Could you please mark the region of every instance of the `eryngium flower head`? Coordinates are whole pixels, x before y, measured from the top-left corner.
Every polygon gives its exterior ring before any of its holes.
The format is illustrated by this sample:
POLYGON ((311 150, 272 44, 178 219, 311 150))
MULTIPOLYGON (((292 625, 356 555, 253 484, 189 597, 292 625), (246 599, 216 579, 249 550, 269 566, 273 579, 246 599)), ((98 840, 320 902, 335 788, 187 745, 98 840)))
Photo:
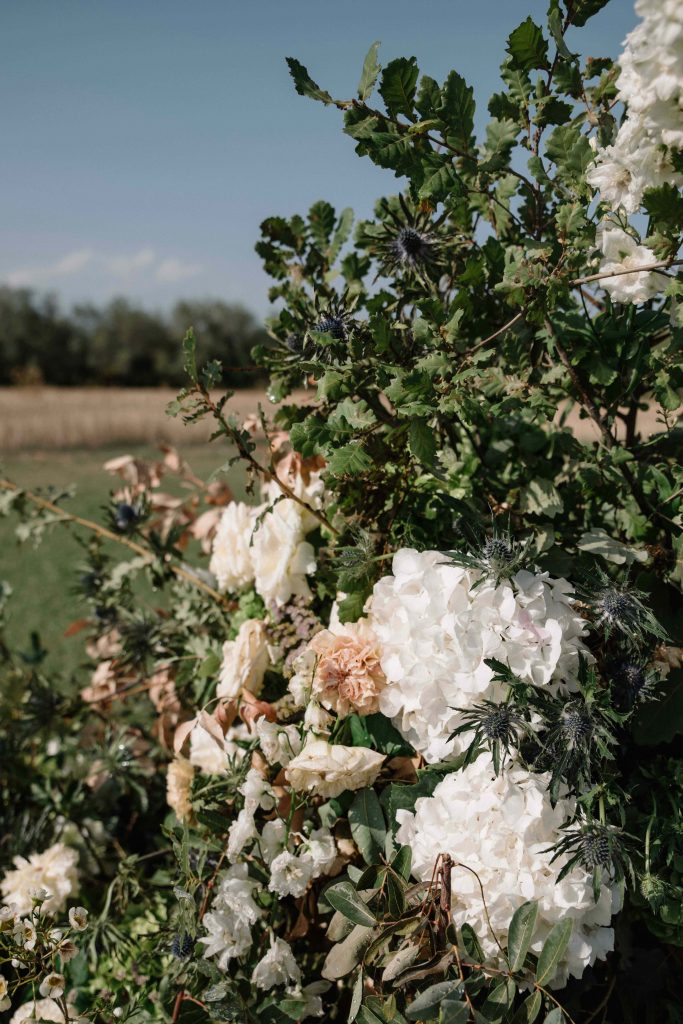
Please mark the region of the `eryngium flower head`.
POLYGON ((620 636, 630 647, 640 648, 649 636, 665 640, 666 635, 663 629, 646 603, 647 595, 642 591, 614 581, 601 570, 598 570, 597 584, 588 590, 587 598, 594 614, 595 625, 602 628, 607 639, 616 634, 620 636))
POLYGON ((524 564, 529 548, 529 542, 516 542, 507 531, 499 532, 494 529, 493 535, 485 537, 469 552, 447 552, 453 564, 479 570, 484 578, 498 581, 512 577, 524 564))
POLYGON ((116 529, 122 533, 127 533, 132 531, 138 523, 139 517, 138 511, 131 505, 125 502, 119 502, 115 507, 113 514, 113 518, 116 529))
POLYGON ((346 340, 348 333, 344 315, 328 314, 324 314, 316 323, 314 329, 317 333, 329 334, 336 340, 346 340))
POLYGON ((189 957, 194 950, 195 940, 189 933, 181 931, 176 933, 173 938, 171 945, 171 952, 173 956, 179 959, 185 959, 189 957))
POLYGON ((634 660, 626 659, 619 659, 610 666, 609 675, 613 685, 614 698, 616 706, 625 711, 631 711, 635 704, 651 695, 652 681, 647 678, 646 666, 634 660))
POLYGON ((426 233, 410 226, 405 226, 399 230, 394 240, 389 243, 391 252, 397 262, 411 269, 415 269, 431 260, 433 245, 433 239, 426 233))
POLYGON ((586 709, 577 704, 568 704, 560 715, 558 726, 567 747, 574 749, 580 747, 589 740, 593 732, 593 723, 586 709))
POLYGON ((655 911, 659 910, 667 897, 667 887, 665 882, 657 876, 653 875, 648 872, 641 878, 640 889, 641 894, 648 902, 652 910, 655 911))
POLYGON ((606 873, 618 884, 624 881, 627 873, 633 885, 635 885, 635 876, 630 857, 625 844, 626 837, 622 830, 614 826, 595 820, 584 820, 570 824, 562 829, 563 835, 553 848, 554 853, 550 863, 560 858, 565 859, 565 864, 557 878, 558 884, 571 871, 578 866, 593 872, 593 885, 596 901, 599 896, 603 879, 606 873))

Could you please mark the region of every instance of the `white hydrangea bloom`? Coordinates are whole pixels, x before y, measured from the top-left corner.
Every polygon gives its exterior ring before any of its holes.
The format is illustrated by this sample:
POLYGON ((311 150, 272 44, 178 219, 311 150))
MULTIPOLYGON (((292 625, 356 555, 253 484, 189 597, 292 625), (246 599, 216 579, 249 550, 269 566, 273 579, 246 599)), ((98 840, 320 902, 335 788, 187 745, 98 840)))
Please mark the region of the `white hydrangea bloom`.
POLYGON ((449 853, 455 862, 452 871, 452 917, 458 928, 467 922, 475 929, 487 958, 505 967, 491 929, 504 947, 507 940, 507 930, 514 911, 525 901, 536 900, 540 908, 531 952, 538 954, 552 927, 561 919, 572 919, 573 935, 550 985, 560 988, 570 975, 579 979, 587 966, 604 957, 614 946, 614 934, 609 921, 619 908, 617 889, 611 889, 606 878, 597 904, 594 900, 591 875, 579 866, 558 884, 557 876, 567 859, 560 856, 552 865, 550 848, 560 837, 559 828, 574 809, 573 799, 560 799, 553 809, 547 790, 549 776, 531 773, 515 765, 496 777, 489 756, 482 756, 473 764, 449 775, 437 786, 432 797, 418 799, 414 813, 399 809, 397 841, 410 846, 413 852, 412 871, 417 880, 430 881, 438 854, 449 853), (478 874, 486 899, 490 928, 482 901, 480 885, 472 871, 478 874))
POLYGON ((217 957, 218 966, 224 971, 227 967, 230 959, 244 955, 249 949, 252 943, 252 928, 263 912, 253 899, 253 890, 259 888, 259 884, 248 877, 248 868, 245 862, 230 867, 223 875, 210 911, 204 917, 203 924, 209 934, 199 940, 205 947, 204 958, 217 957))
POLYGON ((13 861, 15 868, 6 873, 0 884, 0 890, 5 901, 14 905, 15 912, 20 915, 26 914, 32 909, 32 894, 42 889, 47 895, 42 908, 48 913, 54 914, 62 910, 65 906, 67 899, 78 891, 78 853, 61 842, 57 842, 41 853, 33 853, 27 858, 16 856, 13 861))
POLYGON ((269 764, 280 764, 285 767, 301 750, 302 742, 299 730, 293 725, 284 726, 276 722, 270 722, 264 717, 259 717, 255 724, 255 731, 258 737, 262 753, 269 764))
POLYGON ((242 623, 235 639, 224 643, 222 652, 223 656, 219 680, 216 690, 216 695, 228 699, 236 698, 243 689, 258 695, 262 686, 264 675, 270 663, 265 622, 261 620, 251 619, 242 623))
POLYGON ((270 865, 271 876, 268 888, 282 897, 291 895, 297 898, 303 896, 313 876, 313 860, 309 857, 300 857, 285 850, 274 858, 270 865))
POLYGON ((639 244, 632 236, 617 226, 607 223, 598 230, 598 240, 604 257, 600 265, 600 274, 613 273, 618 276, 603 278, 601 284, 615 302, 630 303, 642 303, 660 294, 662 277, 655 272, 649 271, 636 272, 639 267, 652 265, 657 259, 653 251, 647 247, 639 244), (622 271, 633 271, 628 274, 622 271))
POLYGON ((254 572, 250 547, 250 543, 257 516, 260 510, 241 502, 231 502, 222 513, 213 542, 209 568, 216 578, 220 591, 231 591, 240 590, 252 584, 254 579, 254 572))
POLYGON ((581 639, 586 633, 585 623, 573 609, 570 585, 564 580, 522 571, 499 584, 482 578, 480 572, 447 564, 443 553, 402 549, 393 558, 393 576, 384 577, 375 585, 369 608, 371 624, 380 643, 381 665, 388 681, 380 696, 380 708, 404 736, 431 763, 464 751, 469 742, 466 734, 449 741, 449 736, 463 720, 456 708, 468 708, 484 699, 495 700, 504 694, 499 684, 493 682, 494 672, 484 662, 494 658, 508 665, 519 678, 555 692, 562 686, 569 690, 575 688, 580 652, 587 654, 581 639))
POLYGON ((267 990, 278 985, 285 985, 289 983, 299 983, 301 979, 301 970, 296 962, 290 946, 284 939, 274 936, 271 932, 271 944, 269 949, 253 970, 252 981, 259 989, 267 990))

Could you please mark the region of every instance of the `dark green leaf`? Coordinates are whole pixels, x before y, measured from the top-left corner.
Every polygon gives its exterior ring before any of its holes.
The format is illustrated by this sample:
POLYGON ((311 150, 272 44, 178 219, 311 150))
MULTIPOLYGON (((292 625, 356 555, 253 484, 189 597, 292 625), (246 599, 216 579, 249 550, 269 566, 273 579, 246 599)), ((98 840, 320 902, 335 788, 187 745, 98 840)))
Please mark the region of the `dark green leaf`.
POLYGON ((469 956, 478 963, 483 963, 485 958, 481 945, 475 931, 469 924, 466 923, 461 926, 461 935, 464 948, 469 956))
POLYGON ((536 990, 525 1000, 516 1013, 511 1024, 533 1024, 538 1016, 542 1006, 542 996, 540 991, 536 990))
POLYGON ((390 62, 382 71, 381 82, 379 90, 386 105, 387 110, 392 117, 402 114, 412 118, 413 114, 416 88, 419 71, 415 57, 408 58, 398 58, 390 62))
POLYGON ((327 469, 330 474, 334 476, 356 475, 364 472, 370 468, 373 461, 358 442, 351 442, 332 452, 328 460, 327 469))
POLYGON ((433 985, 418 995, 405 1011, 405 1016, 410 1020, 432 1020, 438 1017, 440 1003, 459 986, 457 981, 445 981, 433 985))
POLYGON ((534 902, 525 902, 515 912, 510 923, 508 937, 508 959, 511 971, 515 972, 523 969, 526 956, 532 940, 538 913, 538 904, 534 902))
POLYGON ((373 927, 376 923, 376 919, 349 881, 342 881, 325 890, 325 898, 335 910, 337 910, 355 924, 367 927, 373 927))
POLYGON ((386 829, 384 815, 378 798, 373 789, 369 787, 357 792, 348 814, 348 818, 353 838, 367 864, 375 864, 384 848, 386 829))
POLYGON ((557 967, 565 952, 572 934, 572 921, 569 917, 555 924, 548 936, 539 955, 536 976, 537 983, 543 987, 552 978, 556 971, 557 967))
POLYGON ((311 206, 308 217, 311 234, 318 248, 324 250, 329 242, 332 233, 334 229, 336 219, 334 209, 328 202, 322 201, 318 201, 311 206))
POLYGON ((410 451, 414 457, 428 467, 433 466, 437 448, 435 433, 425 420, 413 419, 410 423, 408 441, 410 451))
POLYGON ((410 877, 412 862, 412 850, 410 846, 405 845, 400 847, 391 863, 393 870, 407 881, 410 877))
POLYGON ((311 78, 306 68, 297 60, 293 58, 286 58, 286 62, 295 85, 296 90, 299 95, 305 96, 321 102, 328 105, 334 102, 332 96, 326 91, 320 88, 311 78))
POLYGON ((577 27, 582 27, 592 17, 605 7, 609 0, 572 0, 571 5, 571 24, 577 27))
POLYGON ((441 1003, 440 1012, 439 1024, 467 1024, 469 1017, 469 1008, 467 1003, 449 999, 447 998, 441 1003))
POLYGON ((543 69, 548 67, 547 53, 548 44, 539 26, 534 23, 530 16, 510 34, 507 43, 507 51, 510 55, 513 66, 522 70, 543 69))
POLYGON ((353 1024, 356 1018, 362 1002, 364 986, 363 970, 361 966, 353 986, 351 1002, 348 1018, 348 1024, 353 1024))
POLYGON ((383 1019, 375 1014, 375 1013, 366 1006, 361 1006, 358 1011, 356 1018, 357 1024, 384 1024, 383 1019))
POLYGON ((472 136, 474 124, 475 103, 473 89, 467 85, 465 79, 453 70, 448 76, 441 92, 441 98, 435 112, 445 126, 444 135, 450 145, 464 153, 469 151, 472 145, 472 136))

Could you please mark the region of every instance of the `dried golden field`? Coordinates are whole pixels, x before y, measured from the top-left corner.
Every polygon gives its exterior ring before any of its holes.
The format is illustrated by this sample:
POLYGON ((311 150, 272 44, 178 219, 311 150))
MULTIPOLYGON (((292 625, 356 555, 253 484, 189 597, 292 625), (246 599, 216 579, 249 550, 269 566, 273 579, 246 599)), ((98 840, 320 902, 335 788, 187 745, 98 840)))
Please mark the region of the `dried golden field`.
MULTIPOLYGON (((204 444, 210 436, 212 426, 208 422, 187 426, 179 419, 174 419, 165 414, 166 405, 175 397, 174 389, 78 388, 37 387, 33 388, 0 388, 0 455, 31 451, 51 452, 78 449, 92 450, 127 445, 154 445, 164 442, 184 447, 204 444)), ((260 389, 245 389, 235 393, 229 404, 229 411, 241 419, 256 411, 259 402, 269 405, 260 389)), ((568 422, 579 437, 586 440, 597 439, 597 430, 590 421, 580 418, 576 410, 572 410, 568 422)), ((641 433, 647 436, 658 429, 658 410, 654 406, 639 415, 638 426, 641 433)), ((300 400, 306 394, 312 399, 315 391, 293 397, 300 400)))

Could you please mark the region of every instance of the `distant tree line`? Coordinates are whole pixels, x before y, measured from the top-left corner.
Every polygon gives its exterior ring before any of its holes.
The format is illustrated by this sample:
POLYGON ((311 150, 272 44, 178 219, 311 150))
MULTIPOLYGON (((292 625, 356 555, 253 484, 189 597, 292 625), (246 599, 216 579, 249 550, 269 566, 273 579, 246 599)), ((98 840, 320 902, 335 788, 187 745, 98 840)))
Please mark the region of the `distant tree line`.
POLYGON ((135 386, 182 385, 185 381, 182 365, 181 341, 190 325, 195 329, 199 361, 218 359, 225 367, 224 383, 230 387, 246 387, 263 379, 262 374, 247 369, 252 366, 251 349, 258 344, 268 344, 268 335, 252 314, 243 307, 216 300, 179 301, 168 315, 149 312, 120 297, 101 307, 89 304, 77 305, 66 313, 53 295, 38 295, 31 290, 0 287, 0 384, 101 385, 135 386))

